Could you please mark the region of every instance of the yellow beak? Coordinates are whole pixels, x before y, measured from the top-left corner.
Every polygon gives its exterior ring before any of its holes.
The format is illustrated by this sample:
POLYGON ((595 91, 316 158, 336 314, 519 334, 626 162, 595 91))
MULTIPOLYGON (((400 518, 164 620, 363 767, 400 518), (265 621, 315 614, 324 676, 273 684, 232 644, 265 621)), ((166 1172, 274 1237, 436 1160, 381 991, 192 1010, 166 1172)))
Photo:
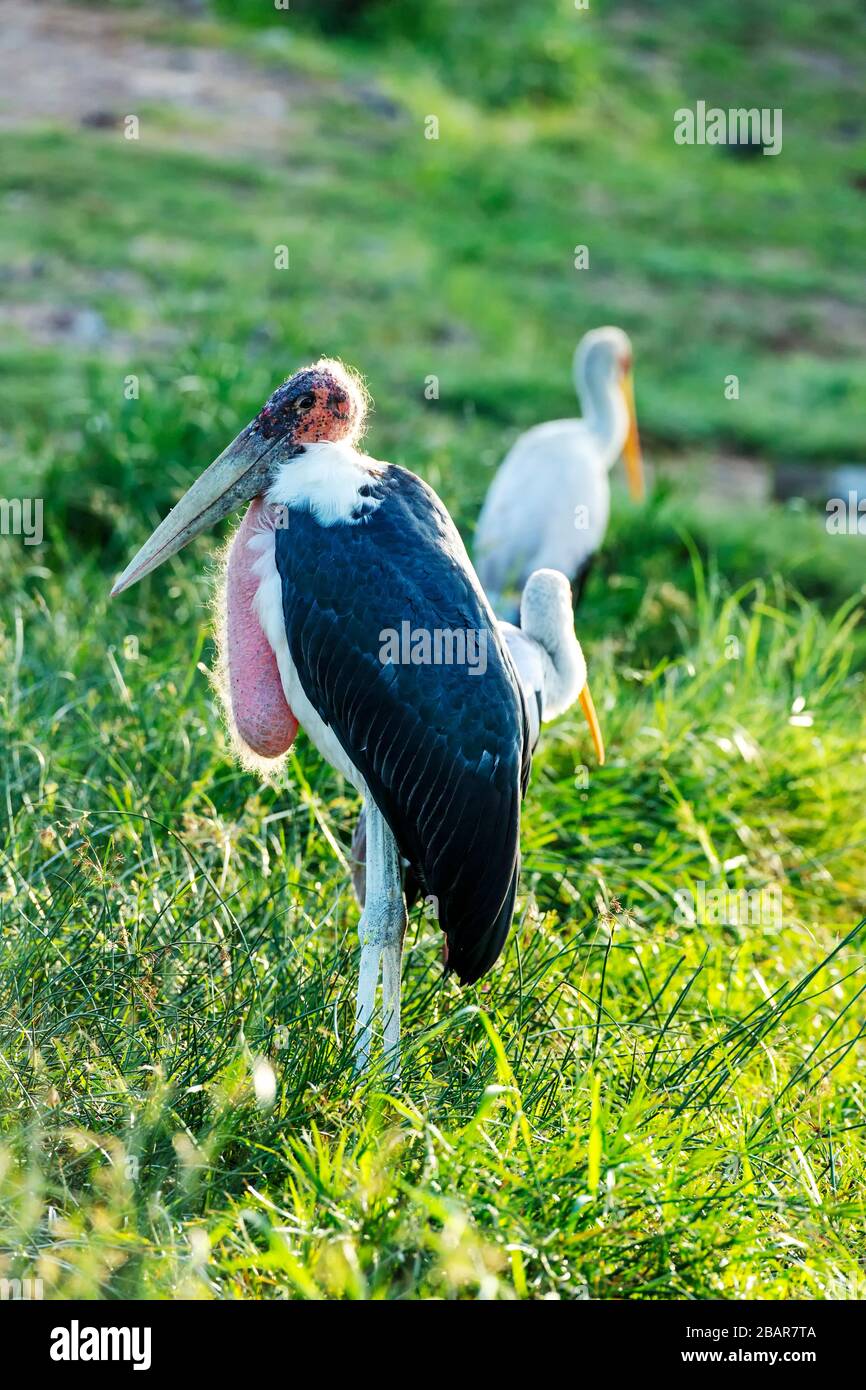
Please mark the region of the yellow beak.
POLYGON ((632 498, 636 501, 642 501, 645 496, 645 491, 641 450, 636 415, 633 378, 630 370, 623 374, 622 383, 623 394, 628 413, 629 427, 623 451, 628 483, 632 498))
POLYGON ((602 733, 588 684, 586 684, 579 698, 581 707, 590 729, 599 766, 605 763, 605 751, 602 733))

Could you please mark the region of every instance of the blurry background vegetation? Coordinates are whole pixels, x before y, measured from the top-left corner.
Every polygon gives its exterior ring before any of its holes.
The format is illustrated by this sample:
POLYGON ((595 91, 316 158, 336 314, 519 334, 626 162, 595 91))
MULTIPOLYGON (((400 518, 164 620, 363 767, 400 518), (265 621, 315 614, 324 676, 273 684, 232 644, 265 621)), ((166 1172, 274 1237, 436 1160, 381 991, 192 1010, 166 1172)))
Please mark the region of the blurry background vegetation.
POLYGON ((644 0, 641 4, 428 0, 422 5, 302 0, 90 6, 0 1, 0 495, 45 498, 45 545, 0 540, 0 746, 4 820, 0 854, 0 1274, 34 1275, 62 1294, 862 1297, 864 1076, 860 1053, 864 871, 863 539, 829 535, 801 497, 837 495, 841 470, 866 464, 865 20, 858 2, 644 0), (569 358, 581 333, 605 321, 622 325, 635 342, 638 412, 657 487, 641 510, 618 495, 611 535, 578 617, 612 755, 583 788, 584 733, 568 718, 548 732, 526 808, 524 890, 512 946, 481 990, 440 989, 436 928, 414 922, 407 963, 405 1099, 357 1092, 348 1064, 356 916, 343 860, 356 805, 301 739, 282 784, 261 786, 232 765, 204 670, 210 658, 207 537, 111 607, 108 582, 174 500, 290 370, 325 351, 365 372, 376 404, 368 450, 416 469, 438 489, 468 538, 490 475, 521 428, 575 411, 569 358), (673 144, 674 110, 706 104, 783 108, 782 155, 673 144), (676 917, 674 895, 698 882, 747 889, 783 885, 785 928, 693 924, 676 917), (574 270, 574 246, 589 246, 590 270, 574 270), (123 139, 126 115, 139 116, 140 139, 123 139), (740 377, 740 400, 724 399, 727 375, 740 377))

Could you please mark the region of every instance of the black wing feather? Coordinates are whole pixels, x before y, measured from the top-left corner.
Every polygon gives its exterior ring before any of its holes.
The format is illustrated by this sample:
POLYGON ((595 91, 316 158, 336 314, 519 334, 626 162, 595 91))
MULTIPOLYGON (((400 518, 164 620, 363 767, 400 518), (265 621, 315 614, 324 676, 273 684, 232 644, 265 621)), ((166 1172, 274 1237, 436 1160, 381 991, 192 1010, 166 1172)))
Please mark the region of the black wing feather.
POLYGON ((292 508, 288 527, 276 529, 275 549, 289 649, 307 697, 355 764, 427 893, 437 898, 439 922, 448 939, 448 964, 466 984, 481 976, 496 960, 510 927, 519 873, 520 802, 529 776, 528 723, 519 682, 455 527, 435 493, 410 472, 390 466, 371 485, 377 506, 356 523, 322 526, 309 511, 292 508), (386 630, 398 631, 405 620, 414 628, 477 632, 486 640, 486 671, 472 675, 467 665, 383 664, 379 657, 386 630))

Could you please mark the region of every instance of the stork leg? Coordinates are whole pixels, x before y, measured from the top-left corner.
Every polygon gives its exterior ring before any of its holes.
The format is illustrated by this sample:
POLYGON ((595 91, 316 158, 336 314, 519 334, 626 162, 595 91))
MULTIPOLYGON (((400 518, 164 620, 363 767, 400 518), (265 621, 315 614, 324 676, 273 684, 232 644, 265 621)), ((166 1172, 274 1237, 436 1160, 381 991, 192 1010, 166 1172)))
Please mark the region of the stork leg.
POLYGON ((359 926, 361 950, 355 1033, 355 1065, 358 1072, 365 1070, 369 1063, 375 997, 381 961, 383 969, 383 1000, 384 1046, 390 1073, 396 1079, 399 1075, 400 1004, 400 982, 402 947, 407 918, 402 886, 401 864, 396 842, 384 818, 369 795, 366 801, 366 882, 365 903, 359 926))
POLYGON ((405 919, 399 933, 383 947, 382 959, 383 977, 382 985, 383 1045, 390 1073, 395 1080, 399 1080, 400 1066, 401 994, 401 980, 403 937, 405 926, 405 919))

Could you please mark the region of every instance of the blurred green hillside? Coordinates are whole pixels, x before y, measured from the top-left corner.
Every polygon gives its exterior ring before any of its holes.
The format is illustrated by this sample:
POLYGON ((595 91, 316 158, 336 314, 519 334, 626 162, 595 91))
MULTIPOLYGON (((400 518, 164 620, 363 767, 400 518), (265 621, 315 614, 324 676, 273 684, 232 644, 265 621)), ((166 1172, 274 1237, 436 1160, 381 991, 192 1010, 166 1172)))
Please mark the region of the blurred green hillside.
POLYGON ((864 105, 856 78, 864 28, 855 4, 785 6, 777 24, 769 6, 529 6, 336 6, 282 11, 247 0, 227 18, 188 20, 185 8, 111 6, 105 13, 122 41, 181 66, 190 52, 218 54, 235 90, 263 88, 286 115, 236 131, 232 105, 145 100, 139 141, 123 139, 121 108, 100 87, 99 42, 94 48, 90 101, 72 92, 67 115, 0 128, 4 328, 0 359, 0 425, 5 476, 50 477, 54 518, 105 513, 124 550, 123 502, 131 492, 152 514, 167 505, 193 459, 209 454, 296 362, 324 350, 341 355, 367 373, 378 408, 370 445, 426 472, 467 520, 473 515, 491 470, 518 430, 539 419, 575 411, 568 367, 574 343, 586 328, 609 320, 625 326, 636 346, 639 412, 650 454, 724 453, 836 463, 864 460, 866 317, 864 105), (776 159, 673 144, 673 111, 698 99, 784 107, 784 149, 776 159), (140 400, 124 401, 123 380, 131 372, 141 378, 140 400), (740 379, 740 399, 726 400, 723 381, 732 372, 740 379), (290 269, 274 271, 274 247, 289 246, 290 269), (576 245, 589 247, 590 269, 573 269, 576 245), (440 400, 424 401, 427 376, 439 377, 440 400), (423 138, 430 114, 439 118, 439 140, 423 138))

